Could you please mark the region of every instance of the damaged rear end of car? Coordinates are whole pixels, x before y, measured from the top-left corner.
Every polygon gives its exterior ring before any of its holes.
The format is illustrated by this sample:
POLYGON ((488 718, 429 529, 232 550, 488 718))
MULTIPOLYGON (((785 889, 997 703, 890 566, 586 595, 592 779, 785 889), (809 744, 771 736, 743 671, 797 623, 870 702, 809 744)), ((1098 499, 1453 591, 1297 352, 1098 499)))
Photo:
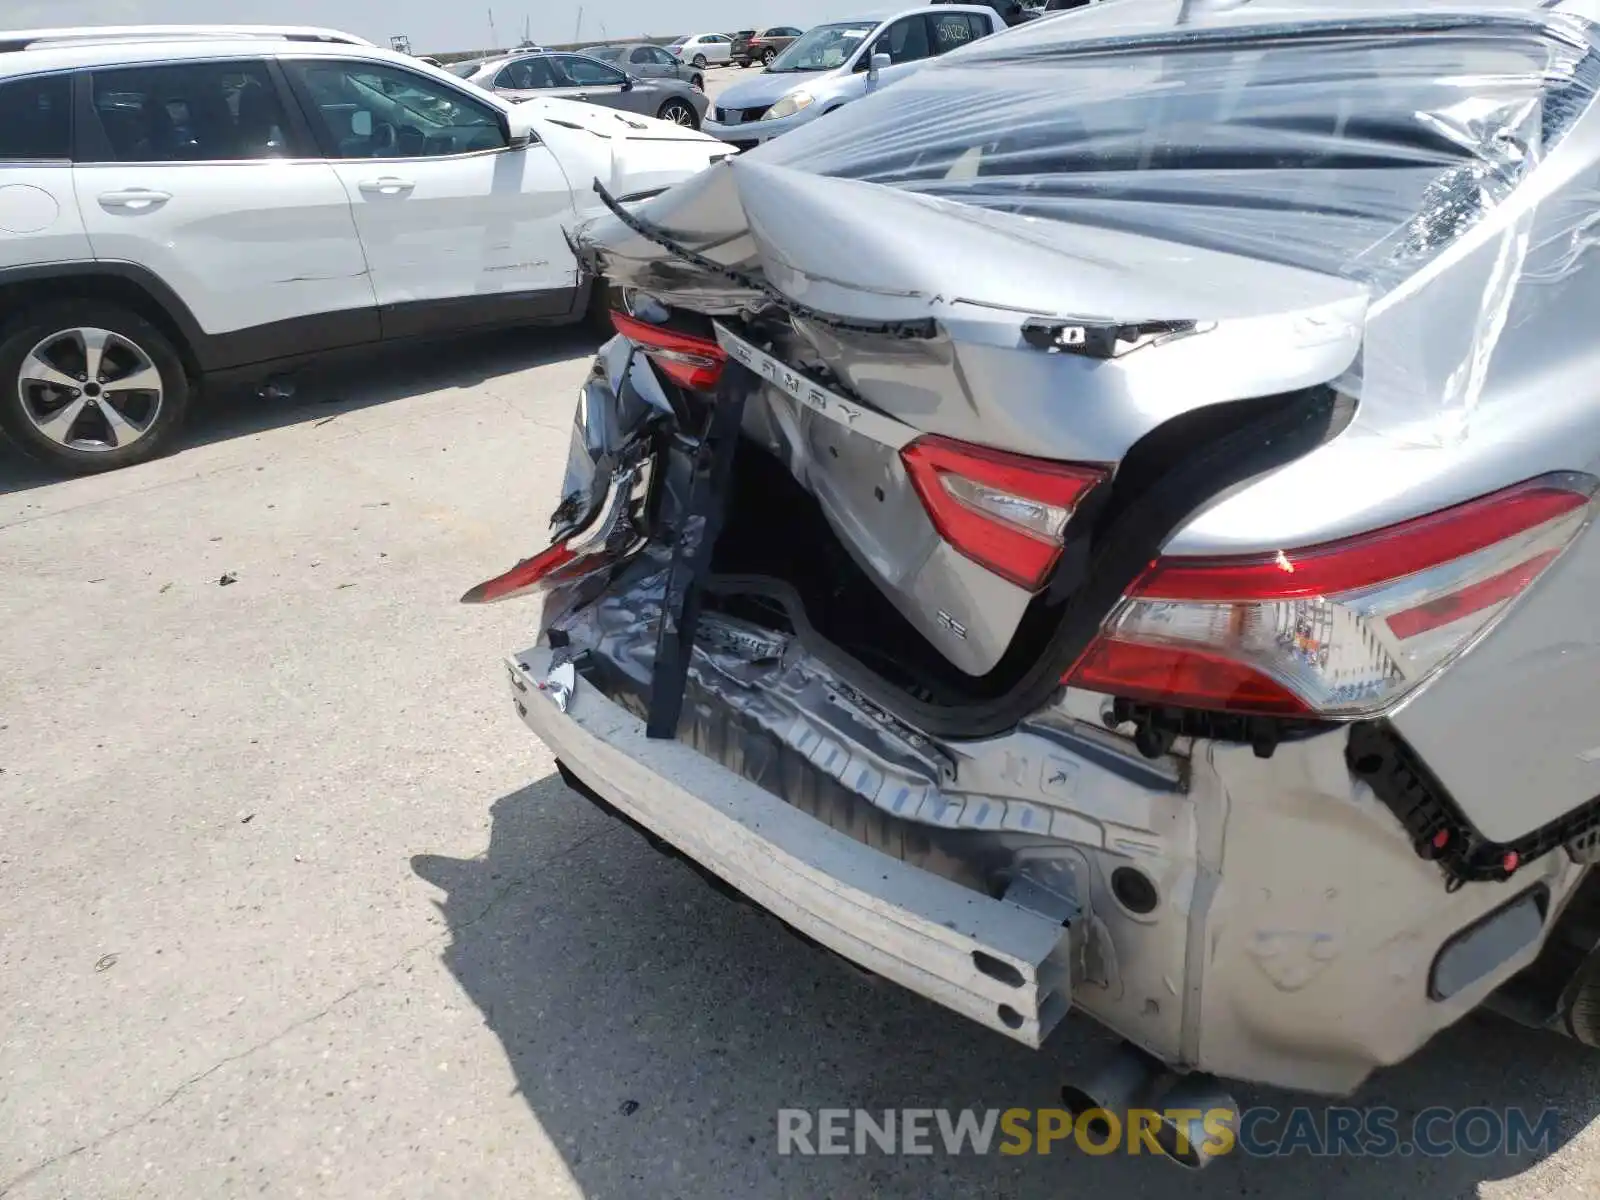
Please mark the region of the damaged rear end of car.
POLYGON ((1532 965, 1586 874, 1566 825, 1491 836, 1470 810, 1418 815, 1412 792, 1376 778, 1409 762, 1395 713, 1426 706, 1439 680, 1589 538, 1595 480, 1570 435, 1528 433, 1567 449, 1485 466, 1480 433, 1503 407, 1494 364, 1520 360, 1530 275, 1570 288, 1573 217, 1555 183, 1598 78, 1589 26, 1533 8, 1405 16, 1365 3, 1273 20, 1114 9, 1023 27, 951 55, 905 82, 639 204, 599 191, 611 212, 573 232, 586 266, 614 286, 616 328, 581 391, 551 547, 464 597, 478 603, 537 593, 544 602, 538 644, 508 662, 516 706, 582 791, 818 944, 1035 1048, 1076 1008, 1136 1046, 1081 1097, 1114 1108, 1178 1087, 1216 1100, 1213 1075, 1342 1094, 1487 999, 1532 965), (1426 457, 1427 485, 1373 484, 1399 446, 1426 457))

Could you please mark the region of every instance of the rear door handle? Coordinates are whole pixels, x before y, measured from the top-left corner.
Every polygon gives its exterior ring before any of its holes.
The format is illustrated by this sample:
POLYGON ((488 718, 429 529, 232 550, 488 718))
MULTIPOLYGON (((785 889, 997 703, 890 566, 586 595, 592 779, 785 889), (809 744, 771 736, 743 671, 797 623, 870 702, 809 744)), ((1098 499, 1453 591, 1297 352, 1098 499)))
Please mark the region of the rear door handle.
POLYGON ((400 195, 412 191, 415 185, 412 181, 392 176, 387 176, 372 180, 362 181, 358 186, 363 193, 382 195, 400 195))
POLYGON ((172 198, 170 194, 162 191, 139 188, 131 188, 99 194, 98 200, 102 207, 109 209, 117 209, 133 211, 144 211, 158 207, 172 198))

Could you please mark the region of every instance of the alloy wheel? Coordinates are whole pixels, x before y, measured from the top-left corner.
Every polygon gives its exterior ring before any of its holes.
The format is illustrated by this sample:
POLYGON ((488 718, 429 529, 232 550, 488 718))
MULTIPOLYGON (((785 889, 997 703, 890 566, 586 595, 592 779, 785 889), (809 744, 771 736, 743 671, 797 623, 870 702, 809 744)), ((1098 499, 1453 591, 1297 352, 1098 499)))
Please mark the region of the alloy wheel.
POLYGON ((85 327, 60 330, 39 341, 23 359, 16 384, 25 417, 49 440, 74 450, 92 452, 118 451, 145 437, 160 413, 164 392, 160 374, 149 354, 126 336, 107 330, 85 327))
POLYGON ((693 128, 695 121, 694 113, 687 105, 681 102, 674 101, 667 104, 662 110, 660 115, 661 119, 668 121, 676 125, 693 128))

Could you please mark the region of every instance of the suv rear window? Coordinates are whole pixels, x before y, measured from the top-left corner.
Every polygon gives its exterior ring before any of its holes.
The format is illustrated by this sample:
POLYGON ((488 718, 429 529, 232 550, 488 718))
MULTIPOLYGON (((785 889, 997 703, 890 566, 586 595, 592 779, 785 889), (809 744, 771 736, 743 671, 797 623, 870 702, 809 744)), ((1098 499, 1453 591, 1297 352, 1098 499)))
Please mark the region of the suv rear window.
POLYGON ((13 80, 0 84, 0 162, 19 162, 65 160, 70 159, 70 80, 65 74, 13 80))
POLYGON ((263 62, 198 62, 94 71, 92 79, 93 107, 104 137, 101 151, 90 155, 91 160, 127 162, 234 161, 282 157, 288 154, 289 125, 275 86, 263 62))

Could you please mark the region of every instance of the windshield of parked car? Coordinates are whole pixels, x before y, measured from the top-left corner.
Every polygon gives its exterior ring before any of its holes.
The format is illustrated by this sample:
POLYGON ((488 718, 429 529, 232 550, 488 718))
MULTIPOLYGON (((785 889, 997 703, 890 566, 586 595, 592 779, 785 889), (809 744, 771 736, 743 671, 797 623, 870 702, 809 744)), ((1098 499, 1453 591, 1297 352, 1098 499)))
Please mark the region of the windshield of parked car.
POLYGON ((786 73, 829 70, 841 66, 877 25, 872 21, 855 21, 817 26, 799 37, 766 68, 771 73, 786 73))
POLYGON ((474 59, 451 64, 445 69, 461 78, 470 78, 483 64, 487 60, 479 59, 474 59))
POLYGON ((580 52, 590 57, 613 63, 620 59, 625 47, 619 46, 601 46, 586 49, 580 52))
POLYGON ((1578 27, 1510 19, 1440 19, 1359 28, 1220 31, 1083 43, 1048 36, 1049 21, 992 42, 978 41, 877 93, 763 147, 763 158, 826 174, 881 183, 1001 213, 1130 231, 1392 285, 1473 226, 1511 193, 1600 91, 1600 61, 1578 27))

